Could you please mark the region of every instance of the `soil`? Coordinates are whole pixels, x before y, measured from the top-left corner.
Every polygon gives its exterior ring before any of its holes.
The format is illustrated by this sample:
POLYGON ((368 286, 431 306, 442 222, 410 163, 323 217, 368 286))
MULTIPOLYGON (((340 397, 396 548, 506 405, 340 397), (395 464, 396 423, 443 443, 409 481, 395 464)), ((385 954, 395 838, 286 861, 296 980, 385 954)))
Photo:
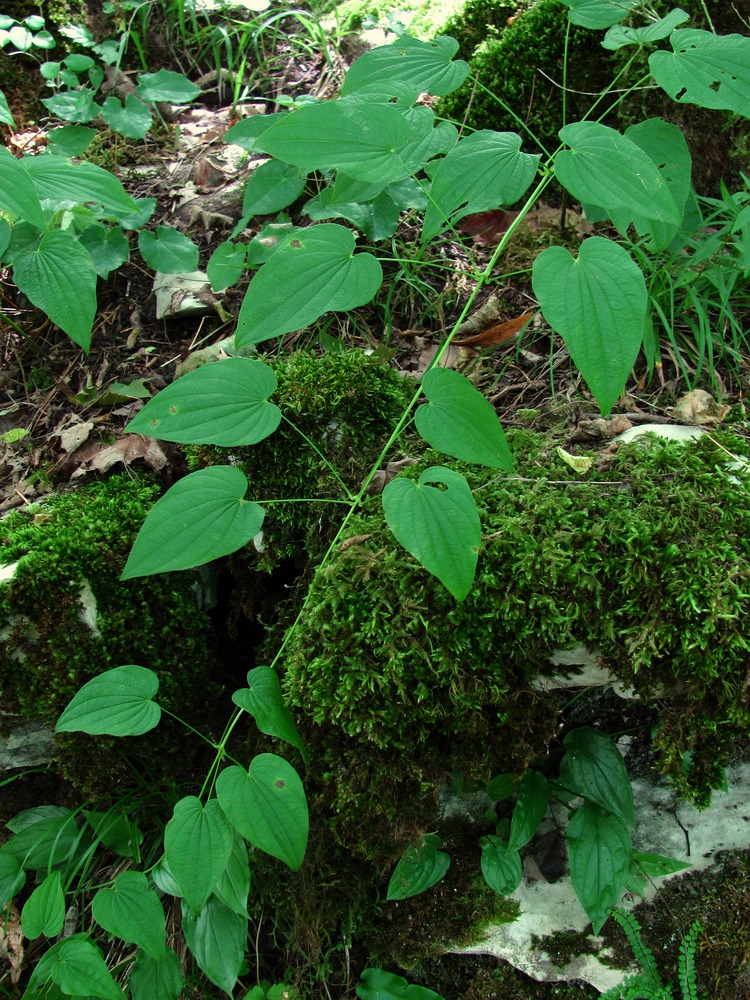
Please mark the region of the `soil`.
MULTIPOLYGON (((88 356, 17 292, 8 272, 0 272, 3 319, 0 324, 0 439, 0 513, 32 503, 53 492, 117 469, 137 468, 152 461, 145 449, 127 449, 126 425, 143 402, 106 396, 111 385, 142 381, 151 395, 172 381, 177 364, 193 352, 229 336, 233 325, 214 312, 201 316, 157 321, 151 274, 134 249, 131 260, 98 286, 99 311, 88 356), (91 422, 88 436, 76 447, 64 446, 66 430, 91 422), (113 445, 119 446, 104 466, 97 460, 113 445), (17 442, 8 433, 19 427, 29 432, 17 442)), ((480 333, 480 341, 451 349, 447 363, 471 374, 493 403, 504 425, 563 430, 564 447, 600 440, 604 446, 624 423, 670 422, 675 401, 688 390, 674 352, 665 347, 663 365, 651 379, 640 362, 613 416, 616 424, 597 423, 598 411, 560 339, 552 336, 537 313, 519 334, 518 319, 536 308, 527 275, 511 273, 529 268, 535 255, 553 240, 576 246, 583 233, 580 216, 570 213, 560 231, 560 212, 540 205, 502 266, 511 277, 497 276, 475 304, 487 308, 464 338, 480 333)), ((467 223, 465 238, 443 247, 449 269, 425 272, 429 293, 402 282, 389 306, 395 323, 385 335, 383 300, 359 311, 356 326, 337 316, 328 332, 346 349, 381 350, 395 367, 414 377, 425 369, 460 313, 469 288, 469 262, 482 269, 506 221, 490 216, 467 223)), ((447 956, 414 969, 409 980, 438 991, 449 1000, 484 1000, 508 997, 551 998, 593 997, 597 993, 584 984, 540 985, 492 959, 447 956)), ((118 141, 116 170, 125 178, 128 166, 155 167, 154 180, 125 182, 131 195, 157 197, 159 205, 148 227, 173 223, 173 189, 165 180, 167 166, 178 161, 177 134, 191 112, 183 112, 143 143, 118 141)), ((337 54, 334 74, 322 58, 290 59, 282 41, 277 57, 276 91, 293 96, 314 90, 320 95, 332 94, 346 62, 337 54)), ((39 81, 32 64, 22 64, 27 71, 6 94, 19 127, 13 135, 3 126, 4 139, 15 153, 44 144, 45 126, 37 128, 39 81)), ((3 817, 37 801, 65 801, 65 791, 51 775, 29 775, 13 785, 13 807, 5 794, 0 802, 3 817)), ((748 365, 744 359, 732 367, 720 362, 712 377, 699 384, 730 407, 742 403, 748 388, 748 365)), ((261 352, 286 352, 300 347, 321 352, 331 343, 316 330, 303 330, 261 347, 261 352)), ((186 231, 201 247, 201 268, 226 235, 195 223, 186 231)), ((165 447, 167 466, 160 471, 166 486, 185 473, 185 459, 179 448, 165 447)), ((248 277, 222 295, 222 308, 235 317, 248 284, 248 277)), ((353 997, 352 981, 341 968, 335 997, 353 997)), ((727 866, 747 884, 748 858, 730 859, 727 866)), ((103 165, 115 166, 103 125, 99 153, 103 165)), ((397 238, 407 248, 414 234, 406 218, 397 238)), ((590 718, 607 715, 605 703, 587 709, 590 718)), ((733 903, 750 913, 747 892, 733 903)), ((748 997, 748 992, 716 992, 715 997, 748 997)), ((701 950, 729 946, 702 939, 701 950)), ((649 769, 647 746, 638 757, 643 768, 649 769)), ((254 228, 273 219, 253 219, 254 228)), ((357 956, 351 965, 362 966, 365 957, 357 956)), ((227 108, 206 107, 217 115, 227 108)), ((0 992, 7 988, 0 971, 0 992)), ((720 906, 720 890, 712 898, 720 906)))

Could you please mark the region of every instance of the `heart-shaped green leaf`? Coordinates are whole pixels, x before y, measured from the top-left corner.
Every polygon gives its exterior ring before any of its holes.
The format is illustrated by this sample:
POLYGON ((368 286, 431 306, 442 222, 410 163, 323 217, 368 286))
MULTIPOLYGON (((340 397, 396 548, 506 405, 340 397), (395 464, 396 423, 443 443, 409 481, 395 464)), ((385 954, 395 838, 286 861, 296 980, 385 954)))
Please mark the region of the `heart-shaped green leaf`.
POLYGON ((469 65, 462 60, 452 61, 460 45, 455 39, 444 36, 426 42, 406 35, 397 39, 392 44, 371 49, 360 57, 348 71, 342 89, 342 94, 347 95, 354 93, 371 84, 382 82, 408 84, 419 93, 426 92, 442 97, 461 86, 469 72, 469 65))
POLYGON ((362 1000, 443 1000, 443 998, 428 988, 408 983, 404 978, 379 968, 365 968, 362 973, 360 980, 356 986, 356 996, 362 1000))
POLYGON ((256 444, 275 431, 281 420, 281 411, 267 399, 277 388, 277 377, 269 366, 257 360, 236 357, 206 365, 182 377, 164 389, 145 406, 128 425, 127 431, 185 444, 202 443, 231 447, 256 444))
POLYGON ((159 686, 158 676, 152 671, 137 665, 125 665, 106 671, 86 683, 75 695, 58 719, 55 732, 85 732, 91 735, 102 735, 129 736, 140 735, 154 728, 160 720, 161 710, 153 700, 159 686))
POLYGON ((127 95, 124 105, 118 98, 111 96, 106 99, 101 110, 101 116, 112 130, 127 138, 141 139, 148 133, 153 121, 152 116, 145 104, 132 93, 127 95))
POLYGON ((31 178, 40 198, 56 202, 74 203, 78 205, 93 202, 101 206, 103 217, 118 219, 127 214, 138 210, 138 204, 127 193, 118 179, 110 171, 89 162, 71 163, 62 157, 46 156, 24 157, 21 163, 31 178))
POLYGON ((232 849, 224 872, 214 887, 213 893, 218 898, 235 913, 247 917, 247 905, 250 888, 250 876, 248 852, 248 845, 244 839, 237 831, 233 831, 232 849))
POLYGON ((166 226, 159 226, 156 234, 147 230, 141 231, 138 238, 139 249, 145 261, 153 270, 163 273, 173 273, 192 272, 197 268, 199 256, 198 247, 186 236, 174 228, 166 226))
POLYGON ((210 258, 206 268, 206 273, 212 289, 215 293, 234 285, 242 276, 246 266, 247 248, 244 244, 236 245, 230 241, 226 241, 218 246, 210 258))
POLYGON ((415 415, 416 428, 422 437, 435 449, 460 460, 513 472, 513 461, 500 422, 493 407, 466 377, 453 370, 435 367, 424 375, 421 385, 429 403, 418 408, 415 415))
POLYGON ((430 573, 437 577, 459 602, 466 597, 473 581, 481 538, 481 528, 475 501, 467 482, 458 472, 442 467, 433 467, 423 471, 418 483, 401 477, 394 478, 384 489, 382 499, 386 521, 398 541, 430 573), (442 484, 446 489, 435 488, 432 483, 442 484))
POLYGON ((161 69, 153 73, 138 74, 137 96, 143 101, 156 102, 168 102, 174 104, 188 104, 200 95, 201 89, 182 74, 174 71, 161 69))
POLYGON ((568 733, 564 740, 566 750, 561 769, 561 780, 563 784, 605 809, 618 815, 630 828, 634 827, 635 821, 632 788, 623 757, 613 740, 606 734, 587 726, 575 729, 568 733))
POLYGON ((49 975, 65 994, 72 997, 95 997, 104 1000, 126 1000, 125 994, 115 983, 100 951, 89 939, 77 938, 62 942, 49 971, 49 975))
POLYGON ((216 786, 217 796, 228 818, 237 831, 256 847, 281 860, 296 872, 300 867, 305 855, 309 823, 307 804, 301 780, 292 766, 280 756, 266 753, 257 755, 252 761, 248 772, 238 766, 228 767, 219 774, 216 786))
POLYGON ((646 312, 647 292, 643 275, 624 248, 607 239, 592 236, 582 243, 577 261, 563 246, 550 247, 537 257, 533 264, 532 283, 546 321, 562 336, 574 362, 591 389, 604 415, 608 415, 623 390, 641 346, 646 312))
POLYGON ((571 23, 593 29, 602 29, 607 28, 623 20, 627 15, 629 10, 640 6, 642 0, 561 0, 570 9, 568 17, 571 23))
POLYGON ((56 230, 45 234, 38 244, 15 257, 13 272, 14 281, 20 290, 76 343, 87 353, 90 346, 91 333, 97 305, 96 290, 97 275, 90 255, 68 231, 56 230))
POLYGON ((250 670, 247 676, 248 688, 236 690, 231 697, 235 704, 252 715, 260 731, 266 734, 280 738, 299 749, 305 759, 304 746, 298 730, 284 701, 278 676, 272 668, 265 666, 260 666, 250 670))
POLYGON ((342 226, 325 223, 293 234, 280 245, 251 281, 239 314, 235 340, 237 347, 264 341, 307 326, 329 311, 350 310, 371 301, 382 283, 382 270, 378 261, 366 252, 354 255, 355 239, 351 231, 342 226))
POLYGON ((443 878, 450 865, 450 856, 444 852, 439 851, 440 839, 435 833, 423 836, 418 844, 410 846, 398 863, 390 879, 386 899, 391 900, 399 900, 408 898, 424 892, 443 878))
POLYGON ((539 156, 521 153, 521 137, 515 133, 481 130, 461 139, 438 164, 430 191, 430 200, 424 218, 422 238, 425 242, 431 239, 449 223, 454 224, 468 214, 488 210, 502 204, 511 204, 519 199, 530 185, 536 172, 539 156))
POLYGON ((642 27, 635 27, 619 24, 612 26, 607 32, 601 43, 603 48, 614 51, 628 44, 634 44, 645 45, 668 37, 676 27, 689 19, 689 14, 679 8, 670 11, 663 17, 642 27))
POLYGON ((171 487, 150 511, 136 539, 121 577, 124 581, 135 577, 199 566, 233 552, 244 546, 260 531, 266 511, 257 504, 243 499, 247 488, 247 479, 238 468, 228 466, 215 466, 192 473, 171 487))
POLYGON ((203 907, 226 867, 231 852, 233 836, 231 828, 217 800, 211 798, 204 808, 197 796, 186 796, 174 806, 173 815, 166 827, 164 836, 165 858, 188 906, 196 913, 203 907))
POLYGON ((518 791, 518 798, 514 807, 511 824, 511 830, 507 848, 509 852, 517 851, 527 843, 534 835, 546 811, 548 800, 548 784, 544 775, 534 770, 527 770, 524 776, 518 791))
POLYGON ((109 228, 101 224, 95 223, 86 228, 79 236, 79 241, 91 256, 97 275, 105 280, 112 271, 119 267, 129 259, 129 245, 128 240, 121 228, 116 226, 109 228))
POLYGON ((65 903, 61 880, 61 872, 57 870, 50 873, 32 893, 24 905, 21 918, 24 935, 32 941, 41 935, 51 938, 60 933, 63 927, 65 916, 65 903))
POLYGON ((583 121, 571 124, 558 131, 560 138, 571 148, 558 153, 555 159, 555 172, 560 182, 578 201, 600 206, 609 212, 624 212, 676 226, 682 221, 682 209, 678 207, 664 178, 649 155, 633 141, 613 129, 596 122, 583 121))
POLYGON ((164 911, 157 895, 149 886, 147 877, 140 871, 123 871, 116 877, 111 887, 103 887, 95 895, 92 902, 92 915, 99 925, 127 943, 136 944, 155 959, 163 957, 166 951, 166 936, 164 911))

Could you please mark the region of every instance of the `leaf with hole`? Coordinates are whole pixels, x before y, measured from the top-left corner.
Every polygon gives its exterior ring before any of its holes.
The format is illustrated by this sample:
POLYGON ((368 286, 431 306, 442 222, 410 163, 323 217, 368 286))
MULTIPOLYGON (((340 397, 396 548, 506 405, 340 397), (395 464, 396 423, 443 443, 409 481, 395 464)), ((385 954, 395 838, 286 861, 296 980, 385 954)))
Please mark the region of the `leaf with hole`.
POLYGON ((224 447, 232 447, 257 444, 275 431, 281 420, 281 411, 267 399, 276 391, 278 383, 275 373, 268 365, 253 359, 235 357, 206 365, 183 376, 164 389, 145 406, 127 426, 127 431, 184 444, 212 444, 224 447))
POLYGON ((233 833, 224 813, 217 799, 208 800, 205 807, 196 796, 183 797, 175 806, 172 817, 167 824, 164 836, 164 851, 171 873, 179 885, 186 904, 197 914, 205 904, 216 883, 224 872, 231 853, 233 833))
POLYGON ((267 666, 258 666, 247 673, 248 688, 236 690, 232 696, 232 701, 253 716, 260 731, 265 734, 279 738, 298 748, 306 760, 306 756, 301 736, 284 701, 280 682, 275 670, 267 666))
POLYGON ((148 732, 158 724, 162 710, 152 699, 156 695, 159 685, 159 679, 153 671, 137 665, 125 665, 107 671, 95 677, 84 685, 74 696, 59 718, 55 727, 55 732, 84 732, 91 735, 136 736, 148 732))
POLYGON ((216 785, 218 799, 229 820, 237 831, 257 848, 281 860, 295 871, 299 870, 305 855, 309 825, 308 810, 304 790, 298 774, 289 763, 277 755, 265 753, 258 755, 252 760, 248 772, 236 765, 226 768, 219 774, 216 785))
POLYGON ((238 319, 235 342, 238 347, 254 344, 306 327, 329 311, 348 311, 371 301, 382 284, 382 269, 376 258, 366 253, 354 254, 355 240, 351 231, 336 224, 324 223, 302 231, 296 231, 285 239, 253 278, 243 301, 238 319))
POLYGON ((200 470, 177 482, 151 509, 134 543, 122 574, 122 580, 176 570, 193 568, 234 552, 246 545, 261 529, 265 512, 258 504, 244 499, 247 488, 247 479, 238 468, 228 466, 217 466, 200 470))
POLYGON ((414 88, 418 93, 425 92, 438 96, 443 96, 460 87, 468 75, 470 67, 464 60, 453 60, 460 44, 453 38, 441 36, 431 41, 423 41, 406 35, 395 40, 392 44, 375 48, 364 53, 347 72, 342 89, 342 95, 352 94, 372 84, 381 82, 407 84, 414 88))
POLYGON ((422 893, 440 881, 446 874, 450 865, 450 858, 448 854, 439 850, 440 838, 435 834, 426 834, 417 844, 409 846, 397 865, 390 879, 387 892, 387 900, 402 900, 422 893))
POLYGON ((649 67, 657 83, 677 103, 687 103, 710 109, 728 110, 750 118, 750 37, 738 34, 718 35, 701 29, 681 29, 673 32, 670 37, 672 52, 661 50, 650 55, 649 67))
POLYGON ((399 476, 387 484, 382 495, 383 508, 388 525, 400 544, 459 601, 466 597, 472 585, 481 541, 481 527, 475 501, 467 482, 459 473, 445 467, 430 467, 422 473, 418 483, 399 476), (431 484, 440 484, 446 488, 441 489, 431 484))
POLYGON ((453 370, 433 366, 423 377, 421 384, 428 403, 419 407, 415 414, 415 425, 420 435, 435 449, 460 460, 513 472, 513 461, 499 419, 493 407, 465 376, 453 370))
POLYGON ((647 292, 643 274, 624 248, 610 240, 592 236, 582 243, 577 260, 561 246, 548 247, 533 262, 532 285, 546 320, 562 337, 575 364, 597 400, 603 415, 607 416, 623 391, 641 346, 647 302, 647 292))
POLYGON ((99 889, 92 901, 92 917, 102 928, 129 944, 136 944, 154 959, 159 960, 166 952, 165 916, 160 900, 148 883, 146 875, 137 871, 125 871, 118 874, 110 886, 99 889))
POLYGON ((199 252, 198 247, 185 235, 172 227, 159 226, 156 234, 147 230, 140 231, 138 239, 139 249, 145 261, 153 270, 163 273, 180 273, 193 271, 198 267, 199 252))
POLYGON ((18 289, 22 292, 76 343, 87 353, 90 347, 91 334, 97 306, 96 289, 97 277, 91 257, 70 232, 58 230, 46 233, 39 242, 14 258, 13 277, 18 289))
POLYGON ((613 908, 619 901, 629 873, 631 854, 631 837, 627 826, 620 817, 588 800, 572 813, 566 829, 566 835, 572 883, 581 904, 593 926, 594 933, 598 934, 613 908))
POLYGON ((65 903, 61 880, 61 872, 57 870, 50 873, 32 893, 24 905, 21 916, 23 934, 32 941, 41 935, 51 938, 57 936, 62 930, 65 917, 65 903))
POLYGON ((520 856, 517 850, 509 850, 508 844, 495 835, 486 835, 479 840, 482 848, 481 863, 481 869, 486 882, 492 890, 500 895, 508 895, 514 891, 521 882, 522 874, 522 868, 520 856))
POLYGON ((521 138, 516 133, 481 130, 461 139, 438 164, 433 177, 428 206, 424 216, 422 239, 426 243, 449 224, 454 225, 466 215, 496 208, 502 204, 511 204, 521 198, 533 180, 540 156, 521 152, 521 138))

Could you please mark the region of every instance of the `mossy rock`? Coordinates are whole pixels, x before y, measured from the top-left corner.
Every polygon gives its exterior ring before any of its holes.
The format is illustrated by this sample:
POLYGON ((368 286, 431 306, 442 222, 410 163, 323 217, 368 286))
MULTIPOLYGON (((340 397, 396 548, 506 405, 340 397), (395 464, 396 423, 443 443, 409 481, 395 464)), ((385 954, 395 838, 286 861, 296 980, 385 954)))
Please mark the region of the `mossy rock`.
MULTIPOLYGON (((124 582, 118 580, 133 541, 161 487, 152 479, 140 481, 122 474, 51 498, 45 504, 11 514, 0 523, 0 564, 19 563, 12 578, 0 586, 0 695, 5 713, 41 721, 51 726, 78 689, 95 675, 114 667, 132 662, 153 669, 160 678, 159 702, 201 729, 210 724, 219 689, 214 679, 215 667, 209 646, 211 626, 207 615, 199 609, 196 574, 180 573, 124 582)), ((119 754, 133 755, 164 778, 181 776, 193 756, 184 746, 198 741, 184 739, 181 728, 166 721, 145 737, 121 739, 60 736, 60 762, 64 775, 87 791, 107 790, 128 771, 119 754)))
MULTIPOLYGON (((722 468, 727 454, 707 437, 687 446, 659 439, 620 446, 614 456, 598 457, 588 477, 582 478, 526 431, 511 436, 520 477, 488 477, 474 467, 460 467, 476 492, 484 537, 475 584, 466 600, 460 604, 395 543, 375 502, 349 529, 361 539, 338 553, 316 574, 310 599, 284 655, 285 690, 291 708, 303 725, 326 730, 331 748, 346 743, 363 758, 369 746, 382 763, 374 785, 423 779, 436 765, 489 771, 520 770, 537 756, 557 720, 557 706, 534 689, 533 679, 549 669, 551 653, 583 643, 598 650, 613 674, 659 712, 660 724, 655 740, 662 768, 684 793, 705 804, 712 788, 719 787, 734 738, 750 726, 747 680, 750 646, 744 625, 750 576, 750 519, 745 482, 733 483, 722 468), (399 763, 395 774, 387 771, 388 758, 399 763)), ((337 800, 364 808, 366 795, 358 792, 359 773, 339 768, 335 751, 327 759, 337 778, 337 800)), ((417 477, 426 465, 441 464, 442 457, 429 454, 406 474, 417 477)), ((737 439, 723 438, 724 445, 735 452, 742 447, 737 439)))
MULTIPOLYGON (((518 132, 530 153, 540 151, 521 121, 550 153, 559 145, 558 132, 563 123, 562 87, 568 8, 558 0, 539 0, 535 4, 522 3, 509 12, 509 5, 501 0, 468 0, 463 12, 447 22, 442 32, 458 39, 460 55, 471 62, 472 75, 462 87, 439 101, 438 112, 474 128, 518 132), (473 77, 477 77, 481 86, 475 87, 473 77)), ((660 117, 681 127, 693 156, 693 182, 699 194, 718 197, 721 179, 734 191, 739 170, 747 171, 750 160, 744 120, 730 113, 675 103, 659 87, 635 88, 603 121, 620 130, 648 118, 660 117)), ((634 56, 626 77, 617 82, 620 88, 634 85, 648 70, 648 55, 657 48, 672 49, 667 39, 638 53, 632 45, 613 52, 600 46, 604 33, 571 25, 568 41, 566 122, 581 120, 600 93, 634 56)), ((712 25, 719 34, 747 34, 747 26, 736 7, 718 0, 686 0, 679 5, 691 18, 683 27, 707 29, 712 25)), ((657 0, 650 6, 662 17, 676 5, 666 0, 657 0)), ((643 24, 642 18, 632 14, 624 23, 643 24)))
POLYGON ((415 391, 415 384, 382 362, 357 351, 319 355, 300 351, 288 356, 265 359, 277 375, 278 387, 271 400, 282 410, 282 425, 269 437, 253 447, 224 448, 201 446, 189 449, 188 460, 192 469, 230 462, 247 474, 252 498, 267 507, 262 536, 255 553, 246 549, 234 563, 250 563, 253 569, 268 573, 286 559, 319 561, 341 518, 340 501, 346 499, 345 488, 356 493, 415 391))

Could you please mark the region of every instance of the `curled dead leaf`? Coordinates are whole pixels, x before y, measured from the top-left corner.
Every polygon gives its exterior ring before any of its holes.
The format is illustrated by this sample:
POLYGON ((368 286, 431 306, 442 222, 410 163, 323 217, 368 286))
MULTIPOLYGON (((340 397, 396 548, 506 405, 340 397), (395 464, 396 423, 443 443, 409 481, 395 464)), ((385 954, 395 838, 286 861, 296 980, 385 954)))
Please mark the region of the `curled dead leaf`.
POLYGON ((722 422, 732 408, 727 405, 717 403, 710 393, 700 389, 695 389, 680 398, 672 409, 673 416, 682 421, 698 425, 722 422))
POLYGON ((136 460, 142 460, 154 471, 160 471, 167 463, 167 457, 157 441, 140 435, 126 435, 113 445, 105 446, 94 443, 80 454, 82 461, 78 469, 72 474, 71 479, 81 476, 94 471, 102 473, 107 471, 113 466, 121 462, 126 468, 136 460))
POLYGON ((502 323, 494 325, 472 336, 459 340, 452 341, 455 345, 463 347, 470 346, 477 349, 500 346, 515 339, 534 316, 534 311, 524 313, 520 316, 502 323))

